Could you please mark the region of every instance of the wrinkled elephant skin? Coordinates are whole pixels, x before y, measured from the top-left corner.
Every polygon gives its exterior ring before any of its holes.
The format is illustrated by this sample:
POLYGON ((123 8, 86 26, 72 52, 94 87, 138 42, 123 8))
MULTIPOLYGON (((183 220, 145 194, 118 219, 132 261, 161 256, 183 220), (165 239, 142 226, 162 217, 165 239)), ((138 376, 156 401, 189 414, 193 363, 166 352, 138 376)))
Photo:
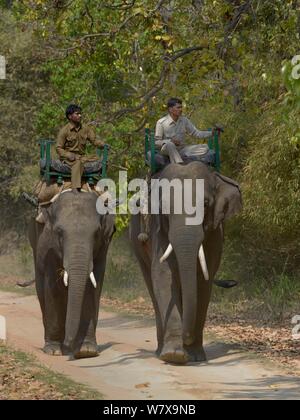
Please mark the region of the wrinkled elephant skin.
POLYGON ((45 341, 44 352, 53 355, 58 355, 71 352, 75 358, 92 357, 98 355, 95 333, 98 319, 99 305, 106 263, 106 257, 110 241, 115 230, 113 215, 100 216, 96 210, 96 202, 97 196, 93 193, 82 193, 74 195, 71 191, 61 195, 53 204, 42 210, 46 223, 41 225, 32 220, 29 231, 29 238, 33 251, 35 263, 35 269, 36 289, 42 313, 45 335, 45 341), (93 285, 91 273, 95 276, 93 285))
POLYGON ((166 215, 151 215, 149 240, 144 243, 139 241, 139 235, 142 230, 140 215, 131 218, 130 235, 134 250, 142 270, 154 307, 156 318, 158 347, 157 353, 161 360, 171 363, 183 364, 189 361, 198 362, 206 360, 203 344, 203 332, 214 279, 220 264, 223 246, 223 222, 238 213, 242 207, 240 190, 237 183, 216 173, 200 162, 194 162, 186 165, 170 164, 160 173, 156 177, 160 179, 166 178, 170 181, 174 179, 204 179, 205 191, 205 214, 203 224, 196 226, 188 226, 185 222, 187 214, 179 215, 174 214, 166 215), (160 261, 168 248, 173 250, 164 262, 160 261), (205 264, 200 264, 199 253, 204 252, 205 264), (205 280, 204 272, 205 265, 207 266, 209 281, 205 280))

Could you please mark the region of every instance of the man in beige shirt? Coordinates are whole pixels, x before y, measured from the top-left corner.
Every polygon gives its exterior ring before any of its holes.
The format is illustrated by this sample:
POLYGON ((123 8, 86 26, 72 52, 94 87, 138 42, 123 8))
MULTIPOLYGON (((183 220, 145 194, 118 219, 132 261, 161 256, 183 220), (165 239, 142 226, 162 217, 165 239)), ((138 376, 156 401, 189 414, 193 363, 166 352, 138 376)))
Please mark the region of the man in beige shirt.
POLYGON ((71 180, 73 192, 77 193, 80 189, 82 184, 81 180, 84 168, 84 163, 99 159, 96 157, 86 156, 85 153, 86 144, 89 142, 98 147, 103 148, 105 144, 102 140, 96 140, 96 134, 94 129, 87 125, 83 125, 81 122, 81 108, 78 106, 73 104, 68 106, 66 112, 66 116, 69 121, 59 132, 57 140, 56 150, 60 159, 71 167, 71 180))
POLYGON ((209 150, 207 145, 203 144, 199 144, 191 146, 186 146, 185 141, 186 133, 197 138, 208 138, 214 135, 214 129, 211 131, 201 131, 196 128, 189 119, 182 115, 183 109, 181 100, 177 98, 171 98, 168 102, 167 106, 168 108, 168 115, 164 117, 157 122, 155 134, 155 142, 156 146, 164 156, 168 156, 172 164, 173 163, 182 163, 183 161, 182 157, 197 156, 205 155, 209 150))

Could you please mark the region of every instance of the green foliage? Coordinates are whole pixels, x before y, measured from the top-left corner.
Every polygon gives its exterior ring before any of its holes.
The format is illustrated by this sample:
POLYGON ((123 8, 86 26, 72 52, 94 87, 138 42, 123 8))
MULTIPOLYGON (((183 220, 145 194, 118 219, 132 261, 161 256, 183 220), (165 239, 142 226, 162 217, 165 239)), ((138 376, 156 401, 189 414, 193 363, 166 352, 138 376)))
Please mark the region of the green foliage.
POLYGON ((136 299, 140 297, 147 298, 148 294, 144 282, 143 278, 132 251, 128 245, 128 235, 123 233, 123 235, 113 240, 109 250, 103 292, 105 297, 112 298, 116 298, 126 302, 136 299))
POLYGON ((27 208, 15 193, 21 189, 19 181, 23 179, 22 175, 25 171, 28 175, 26 185, 21 186, 26 190, 37 182, 36 176, 29 176, 31 165, 36 166, 39 157, 37 141, 38 137, 35 127, 35 121, 42 106, 47 100, 49 93, 47 86, 47 75, 41 70, 42 51, 38 42, 34 37, 30 28, 17 25, 10 11, 2 11, 0 18, 0 35, 1 55, 6 56, 7 68, 7 80, 0 80, 0 88, 1 94, 0 98, 1 116, 0 145, 1 150, 0 159, 0 209, 1 215, 0 228, 1 234, 10 229, 14 229, 21 235, 26 227, 26 220, 27 208))
MULTIPOLYGON (((270 265, 280 272, 280 268, 287 261, 287 269, 298 270, 298 228, 300 219, 299 192, 299 153, 300 131, 299 122, 300 82, 291 77, 291 58, 299 53, 300 21, 298 0, 245 1, 207 0, 199 1, 183 0, 179 2, 151 0, 121 1, 74 1, 24 0, 14 4, 14 12, 18 25, 9 14, 1 20, 1 45, 9 59, 9 72, 14 78, 14 84, 1 81, 1 105, 8 110, 5 119, 5 131, 1 130, 0 139, 2 149, 1 182, 7 185, 0 195, 3 210, 9 201, 3 198, 9 193, 16 197, 34 175, 31 167, 38 157, 34 141, 39 136, 55 136, 57 129, 64 121, 64 109, 69 102, 77 102, 82 106, 87 120, 94 122, 98 135, 112 145, 110 159, 113 164, 127 167, 129 178, 144 175, 146 170, 143 161, 143 126, 154 127, 156 120, 166 112, 165 102, 170 95, 184 98, 187 113, 199 128, 209 127, 218 122, 226 126, 222 141, 223 174, 236 178, 240 182, 244 198, 244 213, 230 226, 229 235, 233 247, 233 265, 251 267, 258 262, 266 276, 270 265), (244 243, 245 253, 240 252, 240 243, 244 243), (24 134, 28 140, 24 145, 24 134)), ((110 165, 109 175, 117 180, 119 169, 110 165)), ((119 227, 126 227, 127 218, 119 220, 119 227)))

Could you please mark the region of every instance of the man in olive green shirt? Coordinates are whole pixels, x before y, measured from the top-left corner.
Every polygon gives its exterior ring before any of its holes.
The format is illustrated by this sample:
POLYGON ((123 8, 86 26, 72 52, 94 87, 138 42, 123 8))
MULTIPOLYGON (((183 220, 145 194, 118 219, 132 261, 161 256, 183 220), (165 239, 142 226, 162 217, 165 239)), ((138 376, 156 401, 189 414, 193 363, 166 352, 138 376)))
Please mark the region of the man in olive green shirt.
POLYGON ((92 127, 81 124, 81 108, 78 106, 73 104, 68 106, 66 112, 66 116, 69 121, 67 125, 60 130, 57 139, 56 150, 60 159, 65 163, 71 167, 71 180, 73 192, 78 193, 82 184, 81 180, 84 168, 84 163, 96 160, 98 158, 85 156, 85 148, 88 141, 97 147, 103 148, 105 144, 102 140, 96 140, 96 135, 95 131, 92 127))

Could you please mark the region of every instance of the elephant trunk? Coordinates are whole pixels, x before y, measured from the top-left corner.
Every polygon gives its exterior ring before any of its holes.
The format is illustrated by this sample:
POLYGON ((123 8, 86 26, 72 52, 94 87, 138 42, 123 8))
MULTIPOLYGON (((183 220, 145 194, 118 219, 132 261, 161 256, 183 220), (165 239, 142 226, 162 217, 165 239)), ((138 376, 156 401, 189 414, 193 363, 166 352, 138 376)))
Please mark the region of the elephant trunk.
POLYGON ((201 231, 192 227, 187 226, 177 230, 173 237, 172 245, 173 245, 179 269, 180 279, 182 294, 182 302, 183 318, 182 323, 183 339, 184 345, 191 345, 195 340, 195 332, 197 315, 198 295, 197 269, 199 258, 199 250, 203 241, 204 236, 202 226, 201 231))
POLYGON ((87 288, 92 287, 90 276, 91 269, 90 264, 90 260, 87 255, 84 255, 83 252, 73 252, 68 266, 68 297, 65 330, 65 345, 73 351, 76 348, 81 346, 82 342, 87 331, 81 331, 85 323, 83 319, 85 310, 84 309, 85 297, 87 293, 87 288))

